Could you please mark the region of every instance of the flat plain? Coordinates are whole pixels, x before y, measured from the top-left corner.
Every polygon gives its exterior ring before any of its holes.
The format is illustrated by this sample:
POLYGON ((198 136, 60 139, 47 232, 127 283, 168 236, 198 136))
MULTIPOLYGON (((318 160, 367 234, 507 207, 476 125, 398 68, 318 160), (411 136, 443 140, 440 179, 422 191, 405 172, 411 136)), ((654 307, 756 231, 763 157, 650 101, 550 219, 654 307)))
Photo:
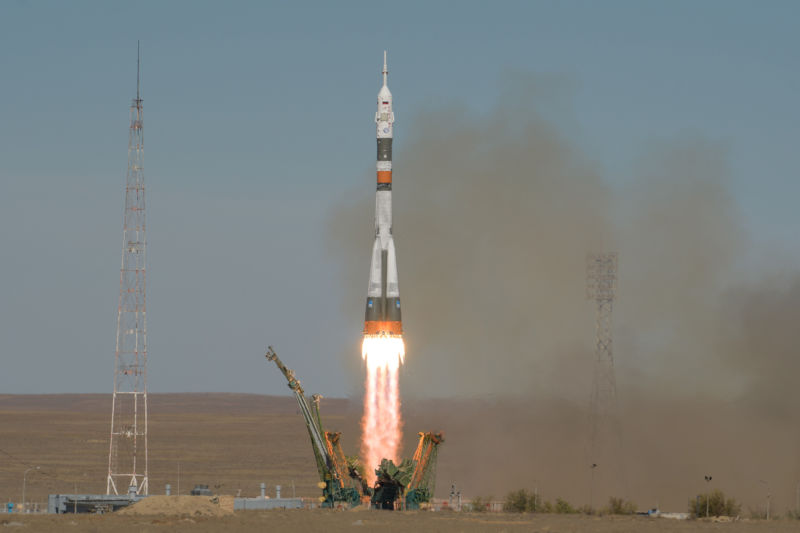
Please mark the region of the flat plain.
MULTIPOLYGON (((260 493, 260 482, 268 483, 271 493, 276 485, 283 485, 283 496, 292 495, 292 483, 296 496, 317 497, 317 477, 307 433, 294 398, 239 394, 150 394, 149 443, 150 494, 164 494, 166 484, 171 484, 173 494, 187 494, 195 484, 207 484, 217 493, 254 497, 260 493)), ((26 500, 43 504, 50 493, 106 493, 111 397, 105 394, 80 395, 0 395, 0 447, 5 453, 0 460, 0 502, 19 502, 22 497, 23 474, 28 465, 41 467, 26 474, 26 500)), ((337 427, 342 423, 349 405, 347 400, 324 400, 326 421, 337 427)))
POLYGON ((733 533, 795 532, 800 530, 796 522, 780 521, 744 521, 725 523, 706 521, 680 521, 642 517, 593 517, 570 515, 522 515, 502 513, 408 512, 364 511, 297 510, 282 511, 239 512, 222 516, 206 517, 187 515, 134 516, 117 514, 96 516, 87 515, 21 516, 13 515, 0 518, 0 524, 12 531, 16 529, 24 531, 59 532, 67 531, 160 532, 264 531, 291 532, 319 531, 336 532, 380 531, 387 533, 405 531, 456 533, 486 532, 597 533, 638 533, 723 531, 733 533))
MULTIPOLYGON (((282 496, 318 497, 316 474, 307 433, 294 398, 239 394, 150 394, 150 493, 162 495, 168 482, 174 494, 186 495, 195 484, 208 484, 218 495, 256 497, 261 482, 268 484, 268 493, 274 496, 275 485, 282 485, 282 496)), ((47 531, 265 531, 455 531, 627 532, 698 531, 765 532, 800 531, 800 521, 742 520, 728 523, 608 516, 433 512, 382 512, 360 508, 353 510, 227 512, 209 516, 188 510, 168 514, 50 515, 0 514, 2 530, 47 531)), ((79 395, 0 395, 0 498, 4 502, 21 502, 24 471, 33 465, 41 468, 27 471, 25 499, 44 508, 48 493, 104 493, 107 464, 110 394, 79 395)), ((475 434, 476 408, 468 404, 456 406, 451 402, 446 408, 469 418, 470 424, 457 425, 434 406, 410 406, 407 422, 405 450, 413 449, 415 429, 438 429, 429 424, 442 419, 449 428, 440 463, 437 498, 447 497, 450 479, 466 478, 470 468, 479 474, 466 496, 502 495, 501 488, 516 489, 523 485, 508 477, 511 470, 479 438, 481 434, 503 435, 499 428, 475 434), (491 461, 481 460, 486 451, 491 461)), ((342 431, 346 453, 356 453, 360 404, 342 399, 324 399, 323 414, 326 427, 342 431)), ((579 505, 579 497, 560 489, 547 495, 548 499, 563 494, 579 505)), ((508 455, 514 467, 522 464, 514 458, 525 454, 516 450, 508 455)), ((487 424, 501 418, 481 414, 487 424)))

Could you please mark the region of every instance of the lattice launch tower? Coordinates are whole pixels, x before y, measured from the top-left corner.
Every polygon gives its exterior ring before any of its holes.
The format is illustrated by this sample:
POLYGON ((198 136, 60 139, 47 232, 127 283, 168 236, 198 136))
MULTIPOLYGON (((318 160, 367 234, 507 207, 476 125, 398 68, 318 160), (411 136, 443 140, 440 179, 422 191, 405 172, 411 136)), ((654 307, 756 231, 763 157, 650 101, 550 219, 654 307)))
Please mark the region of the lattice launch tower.
POLYGON ((127 173, 126 177, 122 252, 112 408, 107 481, 107 494, 133 493, 148 495, 147 379, 146 288, 145 187, 143 171, 143 111, 140 81, 140 55, 137 43, 137 82, 136 97, 130 106, 130 118, 127 173))
POLYGON ((616 297, 618 256, 616 252, 609 253, 591 253, 587 255, 587 298, 596 303, 596 331, 594 353, 594 372, 590 404, 589 466, 591 470, 592 484, 591 492, 594 492, 594 481, 596 476, 606 490, 613 490, 612 495, 621 495, 626 489, 623 463, 622 438, 617 407, 617 394, 613 350, 612 317, 613 304, 616 297))

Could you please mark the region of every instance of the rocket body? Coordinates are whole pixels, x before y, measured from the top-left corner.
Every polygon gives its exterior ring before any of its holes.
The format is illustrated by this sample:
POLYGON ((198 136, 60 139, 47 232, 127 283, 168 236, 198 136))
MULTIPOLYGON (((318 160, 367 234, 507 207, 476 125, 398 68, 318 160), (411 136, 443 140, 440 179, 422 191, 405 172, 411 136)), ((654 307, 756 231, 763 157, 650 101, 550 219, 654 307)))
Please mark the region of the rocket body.
POLYGON ((375 117, 377 138, 377 184, 375 210, 375 239, 373 244, 365 316, 364 334, 369 335, 379 335, 398 336, 402 334, 401 312, 395 249, 392 233, 392 148, 394 115, 392 109, 392 96, 387 84, 388 71, 384 52, 383 85, 378 93, 377 110, 375 117))

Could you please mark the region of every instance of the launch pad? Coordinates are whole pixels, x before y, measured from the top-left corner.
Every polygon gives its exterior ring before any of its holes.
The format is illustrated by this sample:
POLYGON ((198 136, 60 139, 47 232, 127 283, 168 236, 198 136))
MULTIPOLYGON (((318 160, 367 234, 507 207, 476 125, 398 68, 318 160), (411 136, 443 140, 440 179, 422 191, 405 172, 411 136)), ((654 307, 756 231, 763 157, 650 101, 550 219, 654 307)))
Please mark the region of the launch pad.
POLYGON ((319 405, 321 397, 316 394, 312 396, 311 406, 294 371, 285 366, 270 345, 265 355, 268 361, 273 361, 286 378, 288 386, 294 393, 309 433, 320 479, 318 486, 323 492, 319 499, 322 506, 331 508, 342 506, 354 507, 367 502, 374 508, 385 509, 416 509, 433 498, 435 487, 435 473, 439 446, 444 440, 441 433, 419 433, 420 438, 413 458, 404 460, 397 466, 392 460, 384 458, 375 470, 376 480, 372 487, 366 480, 366 469, 371 465, 364 465, 357 456, 345 456, 341 446, 341 433, 324 431, 319 405))

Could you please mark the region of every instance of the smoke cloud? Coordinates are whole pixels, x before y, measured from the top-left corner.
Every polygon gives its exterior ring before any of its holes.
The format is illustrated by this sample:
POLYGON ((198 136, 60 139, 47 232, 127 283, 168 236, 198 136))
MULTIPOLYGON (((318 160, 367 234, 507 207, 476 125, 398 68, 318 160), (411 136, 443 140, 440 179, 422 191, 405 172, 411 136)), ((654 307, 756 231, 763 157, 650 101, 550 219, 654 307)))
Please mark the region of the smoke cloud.
MULTIPOLYGON (((742 265, 753 245, 728 184, 730 176, 726 146, 695 136, 651 141, 631 155, 631 179, 612 181, 566 136, 552 110, 537 107, 552 101, 559 84, 516 79, 493 109, 482 115, 460 107, 425 109, 398 131, 404 140, 395 156, 394 222, 407 348, 401 381, 411 414, 406 430, 442 428, 452 434, 441 454, 441 473, 468 483, 471 494, 495 493, 540 483, 558 487, 560 494, 588 504, 586 456, 587 415, 593 367, 594 304, 585 300, 585 255, 592 251, 619 251, 619 281, 614 313, 614 347, 627 493, 649 499, 639 505, 669 504, 684 509, 687 497, 706 489, 702 481, 705 470, 715 469, 719 487, 756 506, 765 489, 759 480, 769 476, 777 505, 780 486, 785 506, 792 504, 796 466, 796 406, 800 391, 795 382, 800 366, 793 329, 800 321, 800 276, 787 269, 742 274, 742 265), (480 466, 489 454, 492 468, 480 466), (415 420, 431 425, 416 429, 415 420)), ((342 202, 331 218, 330 230, 350 298, 343 304, 350 317, 363 312, 374 205, 368 190, 342 202)), ((345 354, 355 376, 360 376, 354 354, 345 354)))

